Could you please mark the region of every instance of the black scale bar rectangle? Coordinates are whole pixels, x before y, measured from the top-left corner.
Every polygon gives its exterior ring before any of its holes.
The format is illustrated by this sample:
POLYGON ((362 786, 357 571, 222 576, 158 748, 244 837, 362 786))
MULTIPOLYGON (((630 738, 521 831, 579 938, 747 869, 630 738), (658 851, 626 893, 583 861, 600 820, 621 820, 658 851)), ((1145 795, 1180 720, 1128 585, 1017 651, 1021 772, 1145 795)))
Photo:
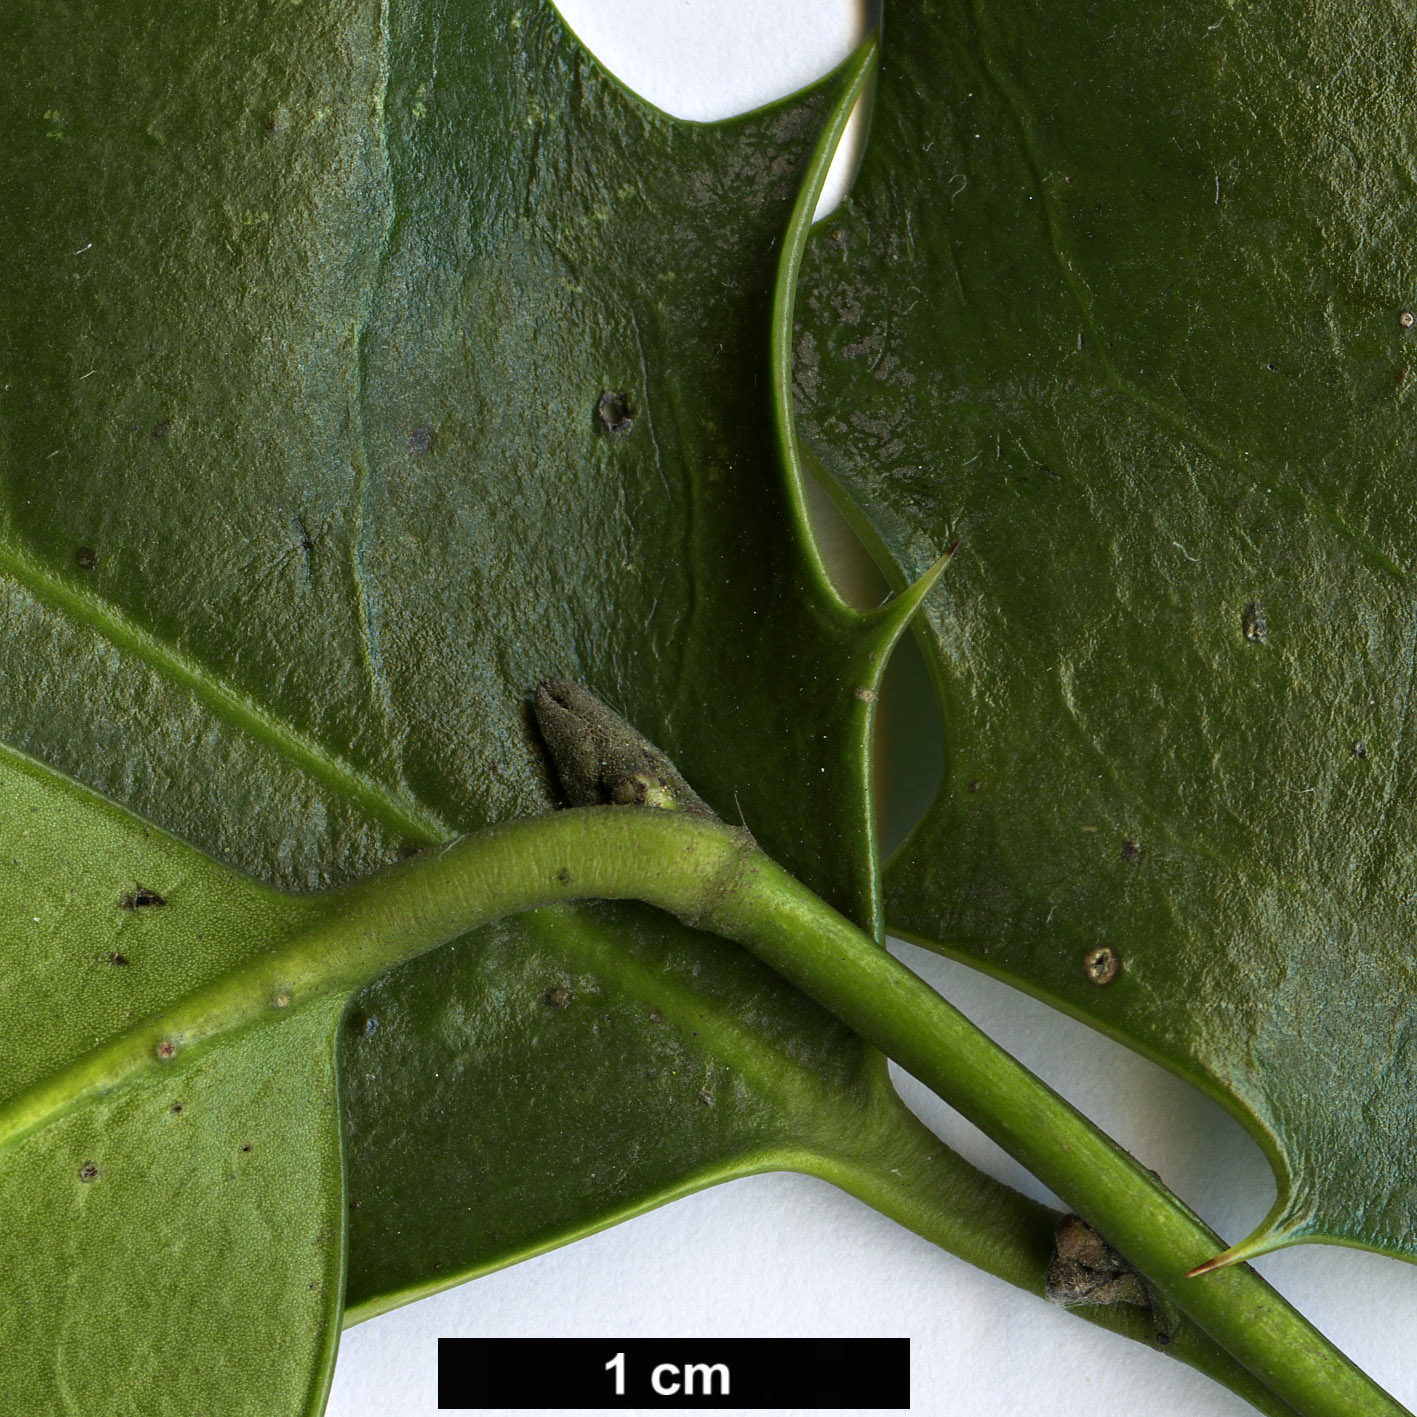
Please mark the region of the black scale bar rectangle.
POLYGON ((847 1410, 865 1408, 910 1408, 909 1339, 490 1339, 444 1338, 439 1340, 439 1409, 454 1411, 538 1409, 690 1408, 847 1410))

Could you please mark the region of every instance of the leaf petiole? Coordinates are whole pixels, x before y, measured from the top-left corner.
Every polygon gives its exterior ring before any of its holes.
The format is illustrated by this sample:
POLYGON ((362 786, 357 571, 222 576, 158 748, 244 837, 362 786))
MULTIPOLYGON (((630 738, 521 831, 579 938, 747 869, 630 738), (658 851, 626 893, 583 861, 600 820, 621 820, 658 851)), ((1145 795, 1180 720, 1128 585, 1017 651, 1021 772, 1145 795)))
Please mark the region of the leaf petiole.
POLYGON ((408 959, 493 919, 537 906, 585 898, 639 899, 669 911, 687 923, 739 942, 932 1088, 1019 1160, 1108 1239, 1147 1279, 1281 1398, 1308 1417, 1402 1414, 1404 1409, 1344 1357, 1246 1265, 1190 1280, 1185 1272, 1217 1251, 1218 1238, 1147 1171, 912 973, 765 855, 745 831, 685 812, 642 807, 587 807, 511 822, 445 844, 329 894, 317 918, 282 946, 257 956, 7 1104, 0 1114, 0 1145, 68 1106, 191 1053, 227 1032, 291 1013, 331 994, 349 992, 408 959))

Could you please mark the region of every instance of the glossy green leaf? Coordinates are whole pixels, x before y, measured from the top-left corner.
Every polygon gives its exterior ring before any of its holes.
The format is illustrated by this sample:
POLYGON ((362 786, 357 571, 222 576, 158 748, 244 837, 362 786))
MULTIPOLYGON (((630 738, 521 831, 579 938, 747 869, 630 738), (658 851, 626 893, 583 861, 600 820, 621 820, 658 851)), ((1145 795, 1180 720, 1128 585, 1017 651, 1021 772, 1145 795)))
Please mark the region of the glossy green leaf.
MULTIPOLYGON (((765 377, 766 314, 779 238, 825 103, 822 90, 743 121, 706 128, 672 122, 626 96, 588 61, 544 4, 228 5, 218 26, 168 0, 30 8, 13 23, 9 49, 23 78, 0 107, 0 181, 8 195, 0 283, 24 297, 0 308, 0 586, 6 619, 0 737, 273 885, 307 888, 360 875, 402 853, 554 801, 526 710, 527 689, 548 674, 587 679, 663 746, 720 814, 750 818, 766 846, 837 904, 876 923, 864 753, 881 663, 901 618, 853 616, 824 594, 777 479, 765 377)), ((888 1089, 882 1060, 830 1019, 733 952, 628 910, 580 909, 498 927, 373 989, 352 1013, 345 1046, 356 1228, 349 1289, 366 1313, 728 1175, 793 1164, 834 1179, 927 1233, 1036 1285, 1048 1218, 947 1155, 888 1089)), ((222 1085, 278 1084, 280 1070, 256 1043, 192 1083, 203 1110, 222 1085)), ((118 1173, 136 1169, 147 1113, 116 1111, 108 1132, 118 1173)), ((14 1184, 37 1221, 56 1213, 24 1166, 14 1184)), ((208 1176, 230 1135, 229 1115, 199 1136, 208 1176)), ((328 1125, 319 1146, 323 1203, 337 1193, 328 1125)), ((186 1232, 190 1186, 155 1233, 186 1232)), ((285 1312, 303 1342, 328 1321, 285 1312)), ((123 1307, 149 1341, 153 1328, 134 1293, 123 1307)), ((306 1402, 305 1389, 266 1396, 268 1411, 306 1402)), ((41 1336, 26 1333, 27 1360, 43 1364, 41 1336)), ((208 1268, 233 1246, 192 1249, 208 1268)))
MULTIPOLYGON (((0 284, 25 296, 0 308, 0 586, 6 618, 0 736, 273 885, 308 888, 352 878, 410 849, 555 802, 526 706, 529 688, 551 674, 586 680, 666 749, 723 817, 751 819, 764 845, 858 918, 874 914, 864 766, 875 682, 896 622, 861 619, 834 606, 797 553, 772 451, 765 373, 766 317, 779 239, 831 86, 728 125, 686 125, 644 108, 596 69, 545 4, 232 5, 220 25, 172 0, 25 8, 10 41, 24 83, 4 94, 0 180, 8 199, 0 284)), ((881 1058, 746 957, 625 909, 548 910, 408 967, 358 1003, 345 1034, 352 1229, 349 1298, 362 1314, 591 1229, 714 1179, 789 1164, 828 1174, 944 1237, 955 1208, 984 1204, 890 1092, 881 1058), (908 1173, 923 1176, 931 1198, 900 1200, 908 1173)))
POLYGON ((263 888, 39 766, 7 751, 0 755, 0 919, 0 975, 7 981, 0 1002, 0 1247, 6 1298, 0 1309, 0 1394, 8 1411, 39 1414, 113 1411, 120 1400, 134 1413, 320 1413, 329 1382, 341 1317, 345 1235, 336 1068, 339 998, 304 1010, 282 1027, 236 1033, 189 1062, 179 1056, 118 1090, 43 1096, 101 1043, 283 937, 309 915, 308 903, 263 888))
POLYGON ((911 577, 957 538, 962 548, 927 616, 945 720, 947 772, 939 798, 887 871, 890 925, 1036 991, 1193 1078, 1237 1112, 1267 1149, 1279 1174, 1279 1203, 1251 1249, 1317 1237, 1417 1255, 1413 1162, 1411 785, 1405 729, 1414 637, 1410 306, 1417 278, 1401 228, 1409 182, 1411 17, 1363 5, 1078 7, 906 5, 889 18, 872 140, 851 207, 816 235, 799 299, 797 391, 804 428, 845 506, 899 578, 911 577))

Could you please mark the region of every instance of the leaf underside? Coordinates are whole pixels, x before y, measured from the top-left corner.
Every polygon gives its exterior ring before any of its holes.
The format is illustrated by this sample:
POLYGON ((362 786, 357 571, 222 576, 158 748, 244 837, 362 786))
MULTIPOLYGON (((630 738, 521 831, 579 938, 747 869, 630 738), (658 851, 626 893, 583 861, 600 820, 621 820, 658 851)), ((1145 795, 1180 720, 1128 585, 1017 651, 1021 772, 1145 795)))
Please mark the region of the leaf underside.
POLYGON ((1417 271, 1403 224, 1411 192, 1411 18, 1390 8, 1316 0, 1300 8, 1206 3, 1161 8, 919 5, 891 12, 871 142, 851 205, 814 234, 799 297, 795 388, 803 428, 850 516, 904 582, 957 539, 962 548, 926 614, 946 726, 947 774, 938 800, 886 871, 889 926, 1025 986, 1196 1080, 1238 1114, 1267 1148, 1280 1178, 1279 1203, 1250 1248, 1321 1237, 1417 1258, 1413 792, 1406 728, 1416 646, 1412 401, 1417 271))
MULTIPOLYGON (((0 1397, 9 1411, 51 1414, 122 1411, 134 1414, 317 1414, 323 1409, 339 1327, 345 1238, 336 1043, 340 999, 310 1007, 284 1025, 227 1036, 190 1063, 180 1057, 122 1089, 60 1110, 0 1148, 0 1267, 6 1278, 0 1309, 0 1397)), ((308 916, 309 903, 269 891, 46 770, 7 751, 0 754, 0 915, 8 924, 0 936, 0 1120, 46 1076, 85 1055, 93 1043, 264 948, 308 916)))
MULTIPOLYGON (((651 112, 599 72, 545 4, 227 5, 220 28, 176 0, 22 7, 8 41, 21 84, 4 93, 0 161, 7 239, 0 247, 0 396, 0 737, 261 880, 303 891, 348 880, 417 847, 555 802, 526 708, 529 688, 553 674, 585 681, 667 750, 710 803, 848 912, 874 915, 864 760, 885 633, 823 604, 797 551, 771 450, 763 352, 775 247, 831 85, 740 121, 701 127, 651 112)), ((873 1052, 741 953, 625 907, 540 912, 408 967, 355 1003, 344 1028, 351 1242, 347 1293, 358 1317, 557 1242, 712 1180, 787 1163, 821 1171, 925 1145, 873 1052)), ((100 1036, 141 1000, 103 1016, 100 1036)))

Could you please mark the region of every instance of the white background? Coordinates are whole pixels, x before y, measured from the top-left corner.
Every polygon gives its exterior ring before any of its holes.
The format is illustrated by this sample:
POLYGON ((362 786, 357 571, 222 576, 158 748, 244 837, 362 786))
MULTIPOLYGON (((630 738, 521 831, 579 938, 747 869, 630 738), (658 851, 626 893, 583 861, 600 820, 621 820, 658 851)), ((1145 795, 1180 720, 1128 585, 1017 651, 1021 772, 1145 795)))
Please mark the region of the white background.
MULTIPOLYGON (((1154 1413, 1199 1417, 1241 1417, 1252 1409, 1178 1364, 1106 1333, 967 1267, 822 1182, 777 1174, 725 1184, 571 1246, 361 1325, 343 1336, 329 1417, 432 1417, 436 1412, 436 1347, 438 1336, 515 1337, 909 1336, 912 1340, 913 1411, 935 1417, 1053 1417, 1070 1410, 1106 1417, 1154 1413)), ((1264 1215, 1274 1185, 1260 1153, 1231 1119, 1173 1078, 1067 1019, 957 965, 902 946, 911 965, 1151 1166, 1228 1240, 1239 1239, 1264 1215)), ((860 0, 565 0, 559 7, 582 39, 625 84, 668 112, 701 121, 730 116, 795 90, 841 62, 866 31, 860 0)), ((1410 1406, 1417 1401, 1417 1268, 1349 1250, 1304 1246, 1261 1260, 1257 1268, 1352 1356, 1410 1406)), ((903 1094, 931 1126, 978 1165, 1042 1199, 1052 1199, 990 1144, 907 1078, 897 1078, 903 1094)))

